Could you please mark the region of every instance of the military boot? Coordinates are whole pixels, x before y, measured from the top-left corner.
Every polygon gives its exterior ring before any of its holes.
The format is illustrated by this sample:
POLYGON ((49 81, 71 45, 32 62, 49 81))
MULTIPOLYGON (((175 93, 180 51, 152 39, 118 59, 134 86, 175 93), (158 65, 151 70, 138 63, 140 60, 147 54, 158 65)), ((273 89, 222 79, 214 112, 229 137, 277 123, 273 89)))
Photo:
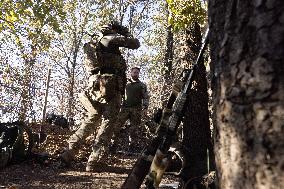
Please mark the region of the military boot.
POLYGON ((88 159, 87 165, 86 166, 86 170, 87 172, 91 172, 95 170, 95 167, 97 167, 97 163, 99 159, 99 152, 100 150, 98 149, 96 150, 94 150, 90 155, 88 159))
POLYGON ((71 164, 71 163, 74 159, 74 153, 70 150, 66 150, 58 157, 60 157, 61 163, 65 166, 69 167, 71 164))
POLYGON ((89 172, 102 172, 106 170, 108 166, 107 164, 102 161, 102 156, 101 158, 100 153, 101 149, 97 148, 99 149, 94 150, 89 157, 86 167, 86 171, 89 172))

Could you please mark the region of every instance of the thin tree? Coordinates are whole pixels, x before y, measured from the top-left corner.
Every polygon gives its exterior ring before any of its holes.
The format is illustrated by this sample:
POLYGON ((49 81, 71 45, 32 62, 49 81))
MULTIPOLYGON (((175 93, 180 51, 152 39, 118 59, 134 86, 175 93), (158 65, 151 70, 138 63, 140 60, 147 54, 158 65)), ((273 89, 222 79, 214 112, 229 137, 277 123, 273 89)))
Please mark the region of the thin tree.
MULTIPOLYGON (((210 171, 214 170, 213 144, 212 144, 209 118, 206 70, 203 60, 201 61, 197 67, 194 77, 194 84, 188 95, 190 96, 186 106, 185 115, 183 122, 183 126, 182 151, 185 157, 184 166, 181 173, 181 182, 180 186, 184 185, 184 187, 189 188, 193 187, 200 188, 206 188, 200 181, 203 179, 195 179, 200 178, 205 175, 210 171), (194 179, 198 181, 191 184, 187 184, 194 179), (208 164, 208 157, 211 163, 208 164)), ((201 34, 201 24, 204 24, 205 18, 205 10, 200 1, 184 1, 184 2, 168 0, 171 11, 170 23, 172 23, 175 30, 183 28, 183 43, 180 58, 181 66, 185 68, 190 68, 196 59, 201 46, 202 35, 201 34)))

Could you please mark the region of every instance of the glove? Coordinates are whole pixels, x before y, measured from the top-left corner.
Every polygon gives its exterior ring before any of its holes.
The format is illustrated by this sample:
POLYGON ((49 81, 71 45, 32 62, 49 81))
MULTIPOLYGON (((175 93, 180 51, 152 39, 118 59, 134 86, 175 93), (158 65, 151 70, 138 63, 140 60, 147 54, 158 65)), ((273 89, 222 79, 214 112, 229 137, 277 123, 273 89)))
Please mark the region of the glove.
POLYGON ((100 69, 97 67, 93 68, 91 71, 91 75, 94 75, 99 73, 100 69))
POLYGON ((130 38, 134 38, 132 34, 131 33, 127 33, 126 32, 125 37, 130 38))

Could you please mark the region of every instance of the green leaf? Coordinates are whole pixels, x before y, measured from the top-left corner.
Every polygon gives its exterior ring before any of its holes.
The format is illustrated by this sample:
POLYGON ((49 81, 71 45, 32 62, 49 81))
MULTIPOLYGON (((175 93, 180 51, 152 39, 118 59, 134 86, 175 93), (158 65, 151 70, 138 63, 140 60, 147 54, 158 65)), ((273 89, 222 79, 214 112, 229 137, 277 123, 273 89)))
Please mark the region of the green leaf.
POLYGON ((206 7, 205 3, 202 7, 201 2, 202 1, 196 0, 167 0, 168 4, 168 8, 170 9, 171 16, 168 20, 170 24, 172 24, 175 31, 185 28, 193 23, 197 21, 199 24, 203 25, 206 19, 206 7))

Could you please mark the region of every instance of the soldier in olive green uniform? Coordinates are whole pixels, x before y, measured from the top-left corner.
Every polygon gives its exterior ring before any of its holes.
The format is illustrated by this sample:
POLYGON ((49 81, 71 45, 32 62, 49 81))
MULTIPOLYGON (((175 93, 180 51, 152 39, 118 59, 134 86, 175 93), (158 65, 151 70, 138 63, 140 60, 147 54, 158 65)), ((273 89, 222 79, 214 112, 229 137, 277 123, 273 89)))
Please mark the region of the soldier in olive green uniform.
POLYGON ((131 70, 131 78, 129 78, 126 85, 125 98, 123 105, 120 112, 119 113, 117 121, 117 126, 114 127, 117 129, 114 134, 117 136, 119 133, 120 128, 124 125, 127 120, 129 119, 130 123, 129 134, 131 140, 131 144, 129 145, 136 145, 132 142, 137 136, 137 132, 141 123, 141 118, 144 113, 145 115, 148 108, 149 102, 149 95, 147 90, 147 86, 142 82, 139 80, 139 76, 140 70, 138 67, 133 67, 131 70))
POLYGON ((117 116, 119 112, 122 96, 125 90, 126 78, 125 72, 127 67, 124 59, 118 47, 125 47, 131 49, 137 49, 140 45, 139 41, 128 32, 128 29, 114 22, 101 28, 102 35, 96 41, 92 41, 84 45, 84 51, 87 56, 85 62, 86 69, 90 75, 89 80, 89 85, 87 89, 80 97, 80 100, 87 111, 87 114, 85 118, 82 122, 80 128, 70 137, 68 149, 61 155, 61 160, 68 165, 74 158, 85 138, 94 132, 98 128, 98 130, 92 152, 88 160, 86 171, 93 171, 102 164, 102 158, 106 154, 109 143, 112 137, 117 116))

